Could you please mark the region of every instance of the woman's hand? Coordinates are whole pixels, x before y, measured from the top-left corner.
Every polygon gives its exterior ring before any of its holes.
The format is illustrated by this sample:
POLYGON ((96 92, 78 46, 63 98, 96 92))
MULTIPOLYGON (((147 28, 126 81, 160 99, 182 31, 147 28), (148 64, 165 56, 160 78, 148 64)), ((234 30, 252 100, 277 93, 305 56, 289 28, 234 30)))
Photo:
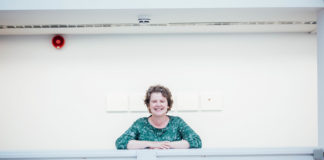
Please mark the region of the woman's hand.
POLYGON ((143 149, 147 148, 152 149, 185 149, 190 148, 188 141, 184 140, 169 142, 171 141, 146 141, 132 140, 128 142, 127 149, 143 149))
POLYGON ((127 145, 127 149, 143 149, 147 148, 152 149, 171 149, 171 142, 167 141, 144 141, 134 140, 130 140, 127 145))
POLYGON ((190 143, 189 145, 188 141, 184 140, 179 140, 181 141, 172 141, 174 142, 166 141, 152 141, 148 143, 150 143, 149 146, 150 149, 185 149, 190 148, 190 143))
POLYGON ((149 148, 152 149, 171 149, 171 142, 169 141, 151 141, 149 145, 149 148))

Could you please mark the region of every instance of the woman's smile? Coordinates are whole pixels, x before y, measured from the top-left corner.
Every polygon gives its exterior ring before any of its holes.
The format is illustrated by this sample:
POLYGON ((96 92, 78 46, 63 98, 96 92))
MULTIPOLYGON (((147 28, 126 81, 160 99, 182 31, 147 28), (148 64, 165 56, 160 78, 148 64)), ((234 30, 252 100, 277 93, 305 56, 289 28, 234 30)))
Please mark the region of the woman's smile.
POLYGON ((161 111, 165 109, 164 107, 159 107, 161 108, 154 108, 155 111, 161 111))

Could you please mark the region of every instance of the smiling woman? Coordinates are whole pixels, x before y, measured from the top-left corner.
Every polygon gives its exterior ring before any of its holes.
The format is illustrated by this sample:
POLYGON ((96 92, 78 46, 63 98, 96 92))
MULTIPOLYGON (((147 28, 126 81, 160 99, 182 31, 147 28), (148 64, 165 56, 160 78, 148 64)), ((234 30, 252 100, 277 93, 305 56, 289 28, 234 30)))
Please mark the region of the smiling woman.
POLYGON ((132 126, 122 135, 116 140, 116 145, 117 149, 174 149, 197 148, 202 148, 201 139, 180 117, 167 115, 168 111, 170 111, 172 107, 173 102, 171 93, 168 88, 163 86, 157 85, 149 88, 146 93, 146 97, 144 101, 151 115, 147 117, 140 118, 134 122, 132 126))

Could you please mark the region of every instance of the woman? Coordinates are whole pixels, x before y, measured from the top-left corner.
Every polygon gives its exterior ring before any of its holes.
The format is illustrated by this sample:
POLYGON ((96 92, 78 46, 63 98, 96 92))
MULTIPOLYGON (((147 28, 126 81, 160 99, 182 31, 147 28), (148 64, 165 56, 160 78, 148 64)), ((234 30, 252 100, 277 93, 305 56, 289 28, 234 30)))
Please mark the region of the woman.
POLYGON ((134 122, 132 126, 122 135, 116 140, 116 145, 117 149, 174 149, 197 148, 201 148, 201 139, 180 117, 167 115, 167 112, 171 110, 173 102, 171 93, 168 88, 163 86, 157 85, 149 88, 146 93, 146 97, 144 101, 148 109, 152 116, 140 118, 134 122))

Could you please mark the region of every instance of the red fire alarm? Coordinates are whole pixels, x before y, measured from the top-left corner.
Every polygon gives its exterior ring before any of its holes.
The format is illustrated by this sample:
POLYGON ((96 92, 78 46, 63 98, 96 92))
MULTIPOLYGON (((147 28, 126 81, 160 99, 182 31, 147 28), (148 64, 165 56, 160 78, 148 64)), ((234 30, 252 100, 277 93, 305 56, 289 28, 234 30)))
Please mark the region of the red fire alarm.
POLYGON ((63 47, 64 45, 65 40, 64 39, 61 35, 57 35, 52 38, 52 43, 55 48, 59 49, 63 47))

